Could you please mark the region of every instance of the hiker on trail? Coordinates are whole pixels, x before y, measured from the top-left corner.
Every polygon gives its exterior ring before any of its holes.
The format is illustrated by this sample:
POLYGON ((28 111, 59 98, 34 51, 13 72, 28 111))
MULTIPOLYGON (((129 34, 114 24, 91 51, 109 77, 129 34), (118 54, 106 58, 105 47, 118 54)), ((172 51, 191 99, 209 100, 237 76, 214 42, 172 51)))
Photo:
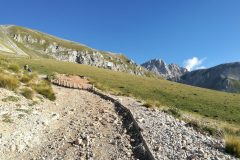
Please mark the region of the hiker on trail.
POLYGON ((28 71, 29 67, 27 64, 25 65, 24 66, 24 70, 28 71))
POLYGON ((30 68, 29 67, 27 71, 29 72, 32 72, 32 69, 30 68))
POLYGON ((28 67, 30 66, 26 65, 28 64, 24 65, 24 70, 29 71, 27 72, 32 72, 32 69, 28 67))

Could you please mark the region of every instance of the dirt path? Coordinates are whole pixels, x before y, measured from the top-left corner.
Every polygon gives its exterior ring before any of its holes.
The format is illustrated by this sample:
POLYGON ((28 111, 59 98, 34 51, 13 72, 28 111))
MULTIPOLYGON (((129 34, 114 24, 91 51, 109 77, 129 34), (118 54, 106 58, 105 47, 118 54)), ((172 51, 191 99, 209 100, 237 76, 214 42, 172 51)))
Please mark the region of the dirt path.
MULTIPOLYGON (((117 114, 114 104, 108 101, 102 99, 98 96, 86 91, 63 88, 54 86, 55 93, 57 93, 57 98, 56 102, 40 107, 39 112, 43 115, 50 113, 51 115, 39 131, 35 136, 37 136, 40 142, 31 144, 29 147, 20 152, 15 151, 6 152, 5 155, 6 159, 100 159, 104 160, 109 159, 134 159, 139 158, 134 152, 132 144, 135 140, 126 132, 128 132, 124 126, 122 117, 117 114)), ((31 128, 24 129, 28 132, 31 128)), ((40 123, 33 123, 33 125, 37 125, 40 123)))

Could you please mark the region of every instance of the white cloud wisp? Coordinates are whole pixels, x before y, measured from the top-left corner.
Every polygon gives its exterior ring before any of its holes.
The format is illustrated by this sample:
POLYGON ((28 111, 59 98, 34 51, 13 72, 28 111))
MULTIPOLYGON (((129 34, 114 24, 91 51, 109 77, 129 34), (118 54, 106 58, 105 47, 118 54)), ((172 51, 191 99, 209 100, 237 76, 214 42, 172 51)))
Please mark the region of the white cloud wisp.
POLYGON ((185 68, 189 71, 191 71, 195 69, 205 68, 206 67, 202 66, 201 65, 206 58, 200 59, 196 57, 194 57, 189 59, 188 59, 184 61, 184 64, 185 68))

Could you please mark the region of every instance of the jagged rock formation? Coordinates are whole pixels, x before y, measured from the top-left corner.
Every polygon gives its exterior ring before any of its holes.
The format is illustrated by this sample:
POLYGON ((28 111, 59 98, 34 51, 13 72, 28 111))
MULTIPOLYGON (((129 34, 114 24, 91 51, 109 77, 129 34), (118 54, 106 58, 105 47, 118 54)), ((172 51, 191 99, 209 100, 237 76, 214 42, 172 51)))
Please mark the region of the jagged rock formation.
POLYGON ((81 44, 65 40, 37 31, 17 26, 0 26, 0 51, 10 53, 14 53, 20 55, 35 57, 53 58, 62 61, 74 62, 113 70, 116 71, 126 72, 131 74, 142 75, 146 75, 150 73, 142 67, 138 65, 134 62, 123 55, 122 54, 118 54, 96 50, 81 44))
POLYGON ((178 81, 190 85, 197 86, 212 89, 230 92, 240 92, 240 62, 234 62, 236 63, 231 63, 223 64, 207 69, 198 70, 190 72, 182 76, 180 80, 178 81))
POLYGON ((179 79, 179 77, 186 73, 187 73, 187 69, 180 67, 176 64, 171 64, 167 65, 163 60, 159 59, 153 59, 151 60, 146 62, 142 64, 142 66, 151 71, 162 76, 167 79, 175 80, 179 79))

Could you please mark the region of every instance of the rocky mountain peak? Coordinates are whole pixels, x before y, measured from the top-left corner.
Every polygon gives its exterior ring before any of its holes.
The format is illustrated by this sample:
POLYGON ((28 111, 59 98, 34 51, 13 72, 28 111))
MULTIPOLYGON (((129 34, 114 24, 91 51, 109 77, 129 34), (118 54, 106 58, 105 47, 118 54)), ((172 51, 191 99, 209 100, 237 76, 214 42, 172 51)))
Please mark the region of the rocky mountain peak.
POLYGON ((176 64, 169 64, 169 65, 164 61, 161 59, 152 59, 142 64, 142 66, 151 71, 155 73, 156 74, 160 75, 167 79, 177 79, 183 75, 184 74, 188 72, 186 68, 183 68, 179 66, 176 64))

